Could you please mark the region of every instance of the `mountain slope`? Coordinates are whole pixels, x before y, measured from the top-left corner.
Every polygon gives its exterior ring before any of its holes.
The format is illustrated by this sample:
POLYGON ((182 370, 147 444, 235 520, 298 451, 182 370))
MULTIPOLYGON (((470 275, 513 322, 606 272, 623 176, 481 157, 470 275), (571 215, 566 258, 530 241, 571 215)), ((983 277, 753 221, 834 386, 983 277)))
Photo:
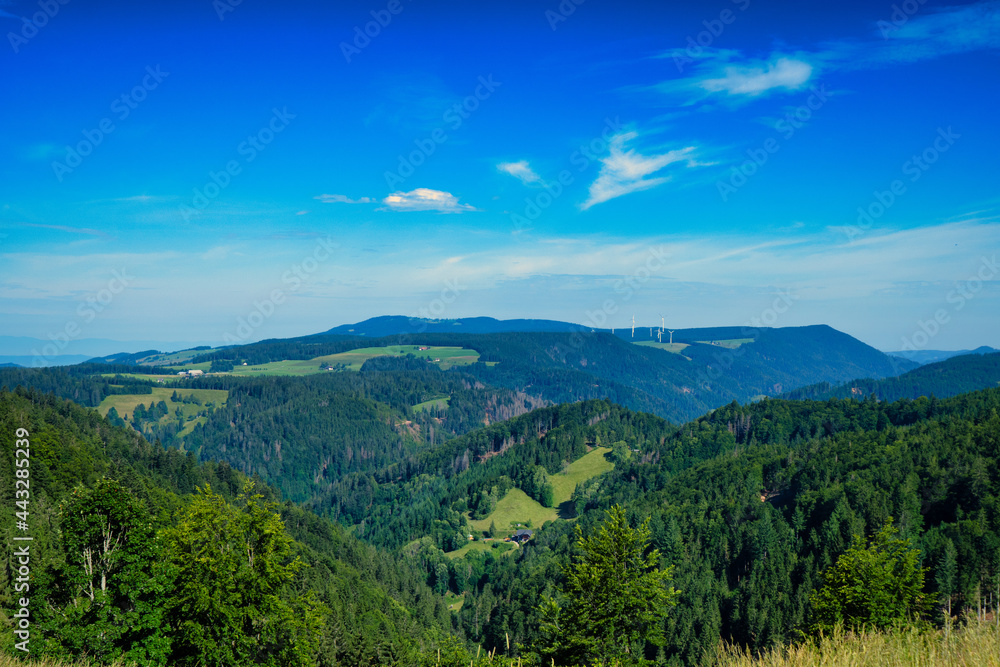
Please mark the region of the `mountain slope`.
POLYGON ((784 394, 784 398, 823 400, 830 398, 864 398, 871 395, 882 401, 894 401, 906 398, 915 399, 923 396, 948 397, 971 391, 997 386, 1000 382, 1000 353, 974 354, 952 357, 944 361, 927 364, 899 376, 881 379, 861 378, 837 385, 822 383, 801 388, 784 394))
MULTIPOLYGON (((133 431, 115 426, 92 410, 36 391, 20 389, 0 394, 0 488, 1 532, 6 547, 0 551, 0 617, 11 620, 17 604, 11 575, 18 567, 13 538, 25 534, 14 525, 16 511, 26 511, 31 537, 31 652, 38 655, 65 655, 60 646, 71 646, 85 631, 101 637, 95 616, 84 616, 68 625, 52 612, 61 607, 72 589, 58 584, 72 547, 63 543, 62 505, 98 486, 104 477, 117 480, 137 502, 143 522, 159 532, 177 525, 178 512, 192 503, 194 488, 210 486, 215 493, 232 503, 248 478, 224 463, 198 462, 193 455, 151 444, 133 431), (30 504, 15 505, 15 471, 30 471, 30 504), (15 466, 15 436, 30 441, 30 467, 15 466)), ((293 583, 298 592, 308 591, 333 611, 320 635, 323 664, 378 664, 380 656, 395 655, 402 664, 415 664, 423 651, 431 652, 429 634, 444 635, 452 625, 442 599, 425 586, 423 573, 408 563, 362 543, 337 526, 287 502, 279 507, 288 533, 297 541, 294 550, 306 567, 293 583)), ((176 589, 171 585, 159 591, 156 604, 167 606, 176 589)), ((0 631, 8 651, 13 647, 11 622, 0 631)), ((257 485, 265 500, 279 500, 273 489, 257 485)), ((111 591, 118 583, 119 571, 111 568, 107 582, 111 591)), ((128 533, 118 533, 116 545, 127 543, 128 533)), ((164 664, 153 658, 142 660, 142 664, 164 664)), ((169 636, 176 628, 162 627, 158 629, 169 636)), ((95 642, 87 651, 94 656, 98 648, 95 642)), ((154 565, 145 558, 141 567, 154 565)))
POLYGON ((976 354, 988 354, 1000 352, 1000 350, 987 346, 981 346, 972 350, 947 351, 935 350, 919 350, 886 352, 891 356, 898 357, 922 364, 932 363, 942 361, 957 356, 976 354))

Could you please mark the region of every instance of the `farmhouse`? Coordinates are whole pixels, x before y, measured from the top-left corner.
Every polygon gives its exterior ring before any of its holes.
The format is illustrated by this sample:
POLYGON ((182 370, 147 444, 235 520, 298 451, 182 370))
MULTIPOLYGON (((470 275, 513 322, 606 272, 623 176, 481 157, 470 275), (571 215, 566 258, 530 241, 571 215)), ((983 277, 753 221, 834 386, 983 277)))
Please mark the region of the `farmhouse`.
POLYGON ((512 538, 515 542, 522 543, 528 541, 532 536, 533 534, 531 530, 522 529, 515 532, 512 538))
POLYGON ((199 369, 194 369, 188 372, 191 377, 199 376, 204 374, 204 371, 203 371, 199 369))

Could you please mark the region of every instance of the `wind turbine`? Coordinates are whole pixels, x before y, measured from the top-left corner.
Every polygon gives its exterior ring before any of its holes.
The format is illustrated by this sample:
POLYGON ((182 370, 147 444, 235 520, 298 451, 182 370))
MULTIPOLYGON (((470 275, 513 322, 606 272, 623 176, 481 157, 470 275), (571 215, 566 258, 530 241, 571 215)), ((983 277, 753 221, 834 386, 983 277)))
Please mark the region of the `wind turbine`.
POLYGON ((658 339, 658 343, 662 343, 661 336, 662 338, 662 330, 658 330, 657 333, 658 339))
POLYGON ((635 321, 635 317, 633 314, 632 319, 632 324, 631 335, 633 339, 634 337, 635 321))
POLYGON ((665 330, 665 322, 664 317, 661 313, 661 324, 660 331, 663 332, 661 331, 665 330))
POLYGON ((673 330, 669 330, 670 338, 670 344, 672 344, 672 335, 674 332, 673 330))

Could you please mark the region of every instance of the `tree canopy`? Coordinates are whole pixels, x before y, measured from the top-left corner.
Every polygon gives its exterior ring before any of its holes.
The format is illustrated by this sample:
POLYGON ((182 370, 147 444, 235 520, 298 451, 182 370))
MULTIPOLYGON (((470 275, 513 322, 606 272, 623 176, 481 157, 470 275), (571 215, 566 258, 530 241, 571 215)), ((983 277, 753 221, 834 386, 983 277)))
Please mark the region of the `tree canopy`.
POLYGON ((645 643, 662 644, 663 620, 669 608, 675 604, 678 594, 669 583, 673 568, 659 569, 659 550, 650 549, 650 532, 648 519, 635 529, 630 526, 624 509, 617 505, 606 512, 606 521, 592 534, 585 536, 579 526, 575 526, 579 553, 573 564, 564 571, 566 581, 562 589, 562 603, 547 597, 542 606, 545 641, 537 650, 546 660, 553 659, 562 664, 589 664, 596 660, 607 662, 617 660, 624 664, 645 664, 644 655, 645 643))
POLYGON ((920 567, 920 551, 910 546, 909 539, 899 539, 890 519, 867 543, 860 535, 854 535, 852 544, 823 575, 824 584, 812 597, 814 630, 827 633, 839 625, 851 630, 866 629, 883 630, 920 619, 930 611, 934 599, 924 592, 924 576, 926 569, 920 567))

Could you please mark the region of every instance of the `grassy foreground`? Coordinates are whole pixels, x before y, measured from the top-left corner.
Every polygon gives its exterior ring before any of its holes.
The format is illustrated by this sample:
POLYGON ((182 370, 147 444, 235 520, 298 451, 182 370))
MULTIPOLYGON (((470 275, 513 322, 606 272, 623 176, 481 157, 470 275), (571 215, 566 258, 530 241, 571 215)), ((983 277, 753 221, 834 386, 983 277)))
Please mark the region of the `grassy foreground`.
MULTIPOLYGON (((57 660, 46 658, 31 659, 30 654, 25 658, 14 657, 4 654, 0 654, 0 667, 96 667, 98 663, 93 663, 87 660, 83 659, 71 662, 57 660)), ((105 666, 106 667, 135 667, 135 663, 129 663, 116 661, 105 666)))
POLYGON ((819 665, 834 667, 870 666, 875 667, 1000 667, 1000 628, 993 623, 984 623, 953 630, 947 638, 943 632, 922 633, 914 630, 894 633, 847 633, 800 645, 775 649, 760 656, 754 656, 741 649, 728 647, 723 650, 716 664, 720 667, 801 667, 819 665))

